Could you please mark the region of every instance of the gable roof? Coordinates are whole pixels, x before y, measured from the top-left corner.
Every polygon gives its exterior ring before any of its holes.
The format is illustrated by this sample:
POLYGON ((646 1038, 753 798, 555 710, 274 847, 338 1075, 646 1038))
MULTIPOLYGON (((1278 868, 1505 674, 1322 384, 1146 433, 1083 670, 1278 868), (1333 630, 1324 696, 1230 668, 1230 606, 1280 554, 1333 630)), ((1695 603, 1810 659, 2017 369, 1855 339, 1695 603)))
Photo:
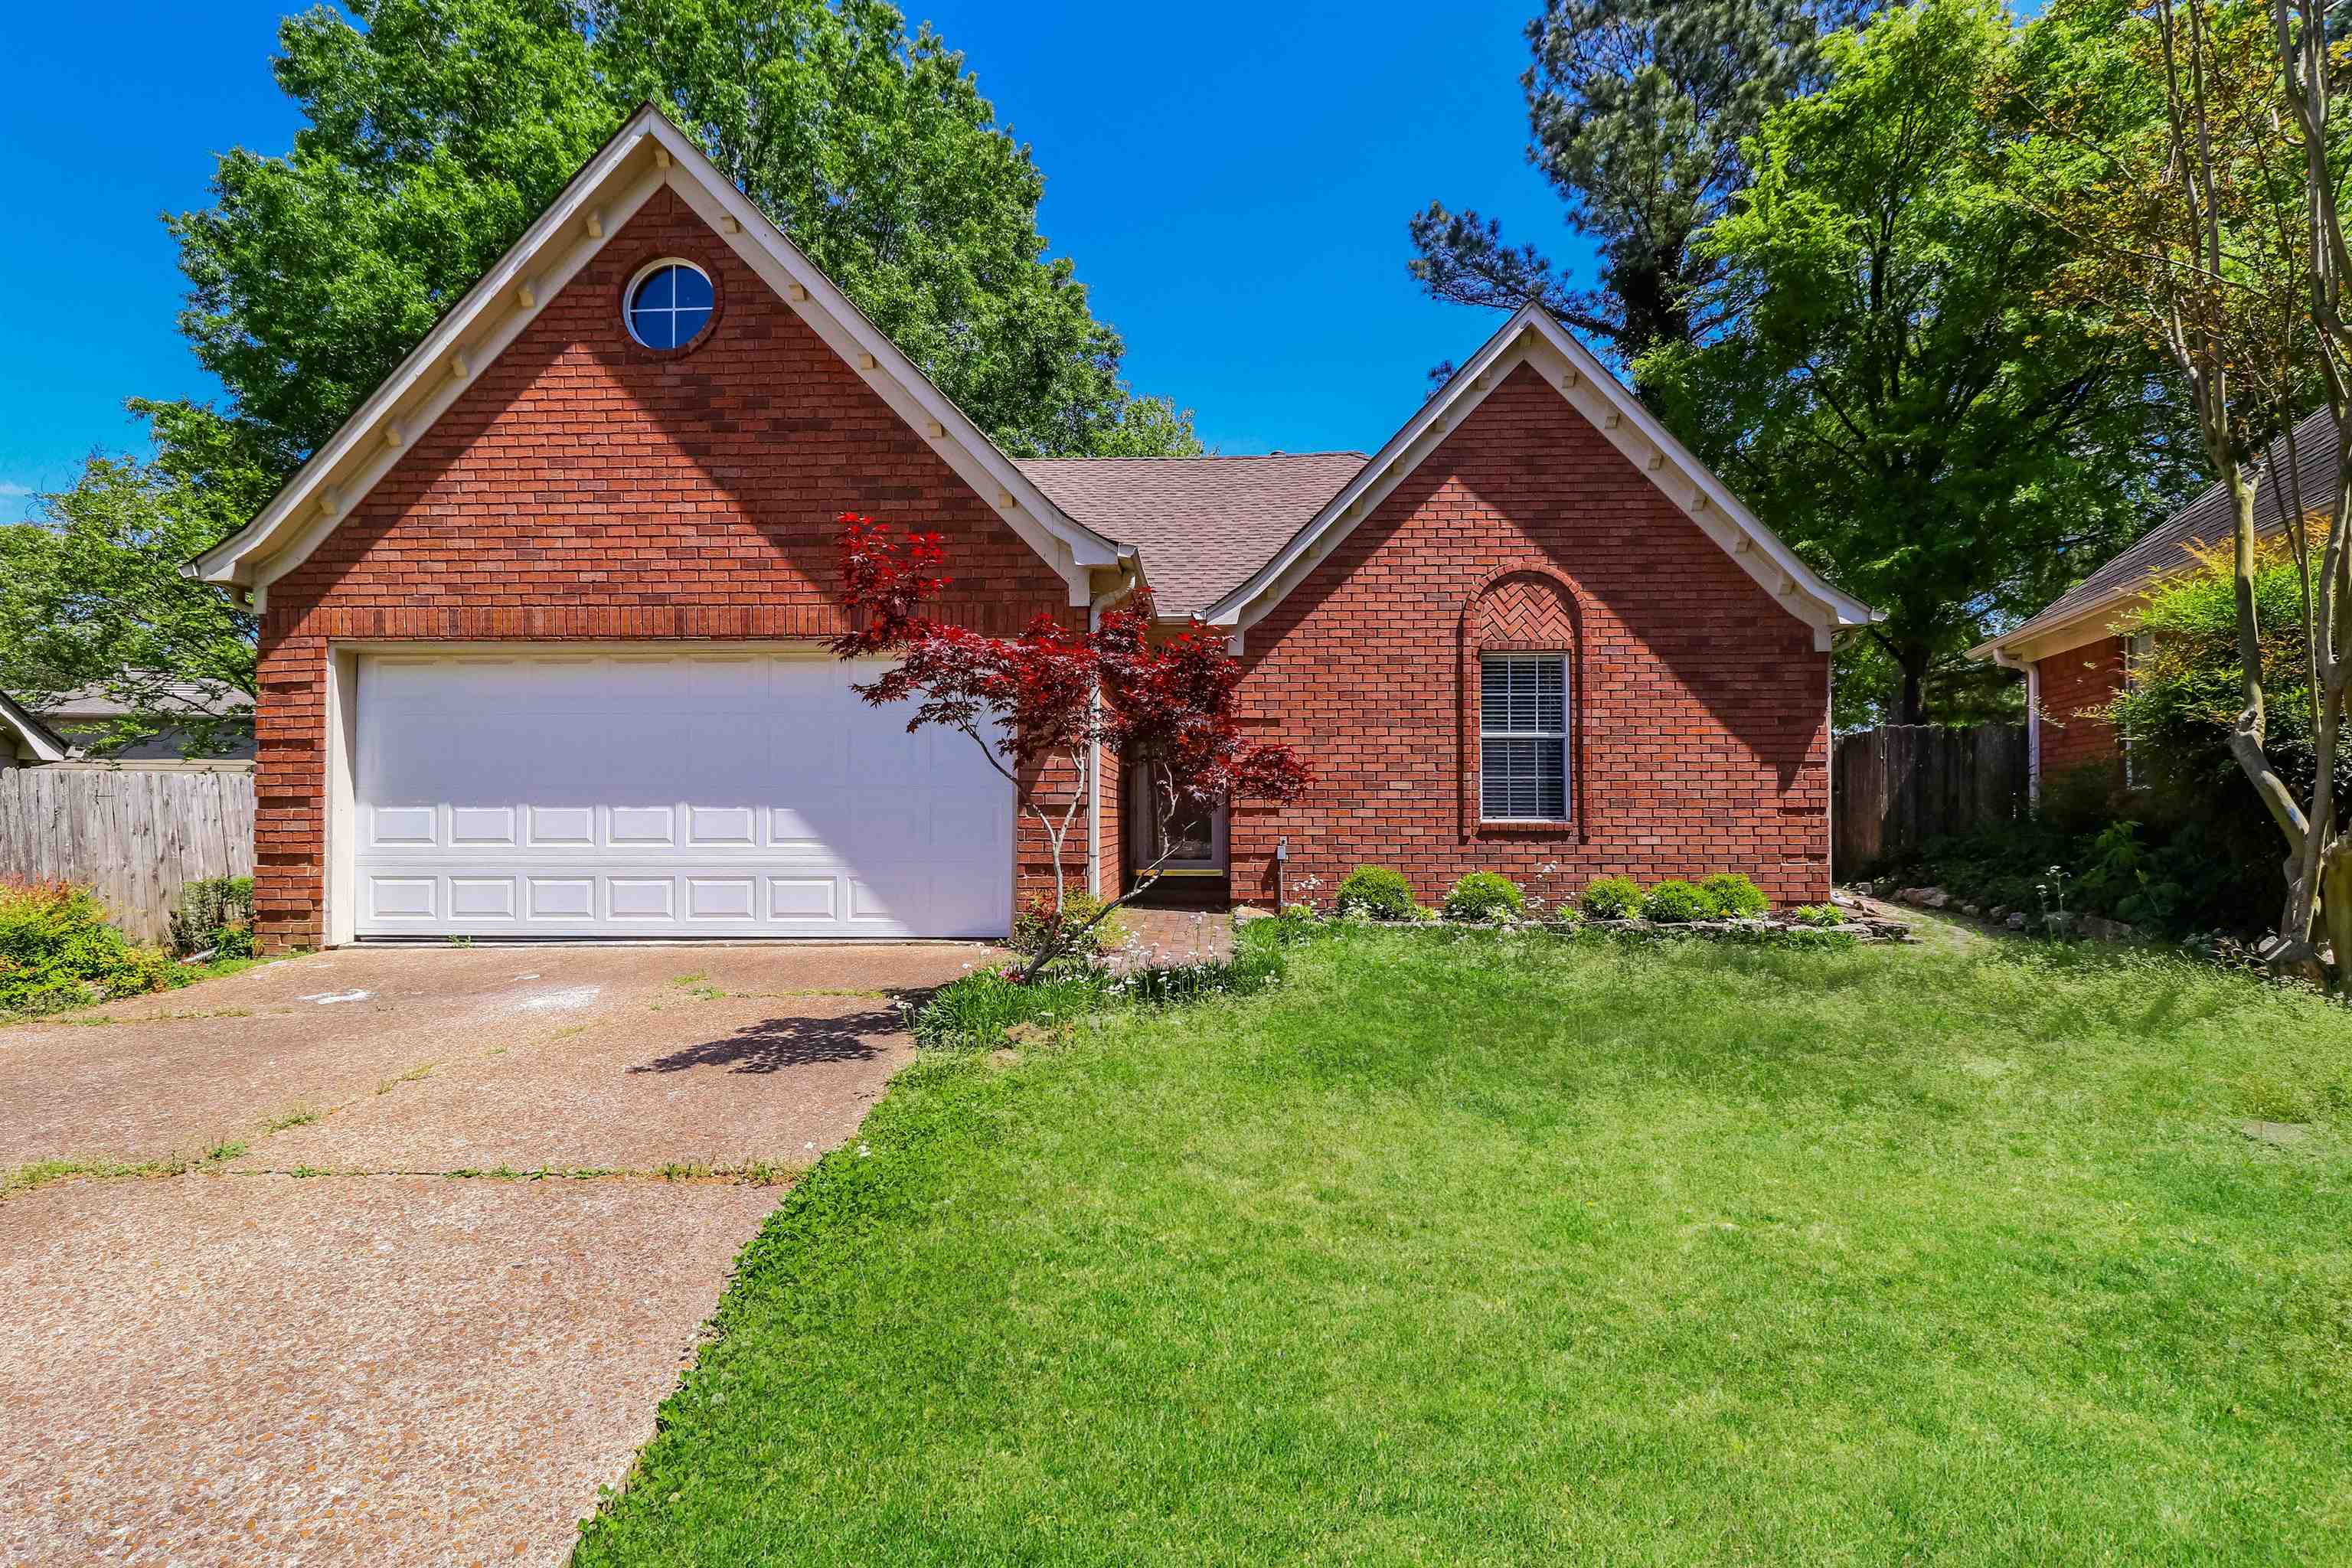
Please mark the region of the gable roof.
POLYGON ((13 731, 37 761, 46 763, 68 760, 71 753, 71 746, 37 716, 4 692, 0 692, 0 735, 13 731))
POLYGON ((1346 451, 1229 457, 1061 458, 1021 459, 1018 465, 1067 515, 1140 550, 1160 615, 1177 616, 1199 613, 1243 582, 1312 518, 1367 461, 1364 453, 1346 451))
POLYGON ((1263 616, 1520 363, 1532 364, 1790 613, 1815 626, 1821 647, 1833 629, 1877 618, 1866 605, 1830 585, 1782 543, 1540 306, 1523 307, 1369 462, 1354 452, 1230 458, 1013 459, 973 423, 708 159, 698 145, 650 103, 640 106, 527 229, 246 527, 181 568, 185 575, 248 593, 262 610, 270 583, 301 563, 462 392, 475 369, 503 351, 657 189, 671 188, 1066 582, 1072 606, 1090 604, 1095 568, 1143 569, 1166 608, 1240 631, 1263 616))
POLYGON ((246 527, 182 567, 184 575, 254 591, 259 605, 270 582, 300 563, 387 470, 410 441, 454 402, 473 371, 501 352, 649 197, 665 185, 674 190, 836 353, 1069 584, 1072 604, 1087 603, 1089 568, 1131 563, 1132 551, 1068 517, 853 303, 651 102, 639 107, 527 229, 246 527))
MULTIPOLYGON (((2112 635, 2108 624, 2161 583, 2198 565, 2189 546, 2210 547, 2229 542, 2234 528, 2231 500, 2224 487, 2218 482, 2178 510, 2026 622, 1970 651, 1970 658, 1996 660, 2028 645, 2048 642, 2053 652, 2112 635), (2070 642, 2061 634, 2077 633, 2070 642)), ((2305 508, 2331 515, 2339 476, 2335 429, 2330 411, 2324 406, 2295 424, 2294 442, 2305 508)), ((2262 455, 2263 479, 2256 490, 2254 519, 2259 536, 2279 533, 2295 491, 2287 475, 2289 448, 2286 437, 2281 436, 2262 455)))
POLYGON ((1276 551, 1203 612, 1202 619, 1241 633, 1273 608, 1478 405, 1518 365, 1529 364, 1621 452, 1650 474, 1653 483, 1794 616, 1816 627, 1816 647, 1826 648, 1832 632, 1881 618, 1867 605, 1829 584, 1773 533, 1539 304, 1525 305, 1346 483, 1276 551))

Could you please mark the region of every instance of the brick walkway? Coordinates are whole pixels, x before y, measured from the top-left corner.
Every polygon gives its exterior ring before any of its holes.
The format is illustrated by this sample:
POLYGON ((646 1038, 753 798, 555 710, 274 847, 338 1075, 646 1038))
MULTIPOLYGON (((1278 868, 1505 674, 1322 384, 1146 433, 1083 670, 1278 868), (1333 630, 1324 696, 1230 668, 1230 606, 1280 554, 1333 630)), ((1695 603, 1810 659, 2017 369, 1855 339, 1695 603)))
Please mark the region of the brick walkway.
POLYGON ((1118 918, 1137 941, 1150 947, 1158 962, 1180 962, 1189 956, 1230 958, 1234 947, 1233 917, 1227 913, 1176 910, 1130 908, 1119 911, 1118 918))

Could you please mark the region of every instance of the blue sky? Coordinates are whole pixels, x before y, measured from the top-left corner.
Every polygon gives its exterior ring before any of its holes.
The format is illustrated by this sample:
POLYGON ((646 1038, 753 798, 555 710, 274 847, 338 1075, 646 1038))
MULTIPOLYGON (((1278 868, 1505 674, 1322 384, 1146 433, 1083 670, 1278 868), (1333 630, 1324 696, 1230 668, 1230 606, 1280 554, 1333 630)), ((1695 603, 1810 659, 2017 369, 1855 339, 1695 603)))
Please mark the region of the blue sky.
MULTIPOLYGON (((1124 331, 1133 384, 1196 409, 1202 437, 1227 453, 1376 446, 1419 405, 1430 364, 1466 354, 1497 324, 1489 313, 1426 300, 1405 274, 1405 219, 1433 197, 1501 216, 1515 234, 1582 260, 1551 190, 1525 161, 1521 28, 1537 0, 1281 6, 1205 0, 1183 7, 1105 6, 1097 0, 929 0, 908 6, 961 50, 1013 133, 1032 144, 1048 183, 1040 226, 1091 287, 1096 313, 1124 331)), ((214 153, 234 145, 282 153, 299 121, 267 70, 284 3, 209 0, 202 5, 131 0, 108 11, 103 47, 92 47, 89 14, 73 6, 15 7, 0 34, 14 68, 0 104, 0 140, 17 163, 11 244, 0 258, 0 296, 20 301, 0 363, 0 521, 27 514, 29 491, 68 485, 89 450, 133 448, 139 435, 120 406, 126 395, 216 396, 173 327, 183 285, 158 213, 203 205, 214 153)))

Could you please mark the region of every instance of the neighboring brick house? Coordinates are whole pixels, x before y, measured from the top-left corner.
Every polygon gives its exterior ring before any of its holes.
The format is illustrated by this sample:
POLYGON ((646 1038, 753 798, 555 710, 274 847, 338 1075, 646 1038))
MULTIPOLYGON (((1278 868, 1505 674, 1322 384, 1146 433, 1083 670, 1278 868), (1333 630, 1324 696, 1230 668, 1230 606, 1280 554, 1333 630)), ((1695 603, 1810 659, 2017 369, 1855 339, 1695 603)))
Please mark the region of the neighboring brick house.
MULTIPOLYGON (((1969 652, 1971 658, 2022 671, 2027 680, 2029 745, 2033 791, 2038 798, 2043 779, 2092 766, 2107 770, 2119 781, 2129 777, 2128 739, 2095 713, 2124 690, 2135 647, 2147 646, 2132 632, 2133 618, 2155 588, 2198 567, 2194 549, 2228 549, 2233 527, 2229 497, 2218 484, 2191 500, 2039 614, 1969 652)), ((2300 489, 2307 508, 2331 502, 2336 486, 2335 434, 2330 413, 2322 407, 2297 425, 2292 449, 2300 465, 2300 489)), ((2287 483, 2289 444, 2283 437, 2263 457, 2264 481, 2257 488, 2255 523, 2260 535, 2276 534, 2294 492, 2287 483)))
MULTIPOLYGON (((1871 613, 1806 569, 1544 312, 1520 311, 1376 455, 1013 461, 991 442, 659 114, 642 110, 255 521, 190 569, 253 602, 261 617, 257 914, 275 947, 393 936, 992 936, 1005 931, 1016 891, 1051 882, 1050 850, 969 742, 860 705, 818 640, 840 628, 834 516, 847 508, 947 536, 953 617, 1008 631, 1044 610, 1076 625, 1145 585, 1171 621, 1198 617, 1232 638, 1251 730, 1297 744, 1316 773, 1305 801, 1182 824, 1176 864, 1200 896, 1271 901, 1375 860, 1406 869, 1424 900, 1477 867, 1571 889, 1594 875, 1748 871, 1782 903, 1827 894, 1830 637, 1871 613)), ((1098 758, 1065 871, 1106 892, 1122 887, 1142 847, 1098 758)))

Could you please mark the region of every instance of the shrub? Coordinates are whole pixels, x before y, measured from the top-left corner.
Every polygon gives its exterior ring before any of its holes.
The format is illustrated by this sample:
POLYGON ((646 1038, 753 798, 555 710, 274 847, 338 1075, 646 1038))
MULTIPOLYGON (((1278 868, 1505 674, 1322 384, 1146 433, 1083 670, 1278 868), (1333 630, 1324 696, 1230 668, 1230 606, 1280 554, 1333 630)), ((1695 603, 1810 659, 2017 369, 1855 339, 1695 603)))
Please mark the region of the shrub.
POLYGON ((1685 880, 1670 879, 1654 886, 1643 900, 1642 912, 1646 919, 1658 923, 1681 923, 1712 918, 1717 912, 1713 900, 1698 887, 1685 880))
POLYGON ((1638 884, 1626 877, 1605 877, 1595 880, 1583 889, 1580 905, 1586 915, 1601 920, 1619 920, 1631 918, 1639 911, 1643 902, 1643 895, 1638 884))
POLYGON ((1338 889, 1338 907, 1343 914, 1356 910, 1381 920, 1407 921, 1417 919, 1417 907, 1408 881, 1402 873, 1385 867, 1360 866, 1342 879, 1338 889))
POLYGON ((160 949, 135 947, 106 921, 104 909, 89 890, 63 883, 0 884, 0 1013, 47 1011, 163 988, 169 978, 168 962, 160 949))
POLYGON ((1769 911, 1769 899, 1744 874, 1720 873, 1706 879, 1699 886, 1718 914, 1732 918, 1753 918, 1769 911))
POLYGON ((1790 911, 1790 918, 1801 924, 1811 927, 1828 928, 1839 927, 1846 923, 1847 918, 1843 910, 1832 905, 1801 905, 1790 911))
MULTIPOLYGON (((1015 952, 1033 955, 1045 949, 1059 924, 1080 927, 1102 910, 1104 901, 1084 892, 1071 891, 1063 896, 1058 920, 1052 900, 1044 894, 1034 894, 1024 901, 1016 914, 1008 945, 1015 952)), ((1115 912, 1095 926, 1087 938, 1072 950, 1082 955, 1087 952, 1107 953, 1125 944, 1129 934, 1115 912)))
POLYGON ((1524 906, 1520 889, 1507 879, 1495 872, 1479 871, 1464 875, 1447 893, 1443 910, 1446 917, 1456 921, 1483 921, 1518 915, 1524 906))
POLYGON ((253 883, 250 876, 195 880, 184 884, 171 918, 174 951, 184 955, 208 951, 222 958, 248 958, 254 956, 253 917, 253 883))

